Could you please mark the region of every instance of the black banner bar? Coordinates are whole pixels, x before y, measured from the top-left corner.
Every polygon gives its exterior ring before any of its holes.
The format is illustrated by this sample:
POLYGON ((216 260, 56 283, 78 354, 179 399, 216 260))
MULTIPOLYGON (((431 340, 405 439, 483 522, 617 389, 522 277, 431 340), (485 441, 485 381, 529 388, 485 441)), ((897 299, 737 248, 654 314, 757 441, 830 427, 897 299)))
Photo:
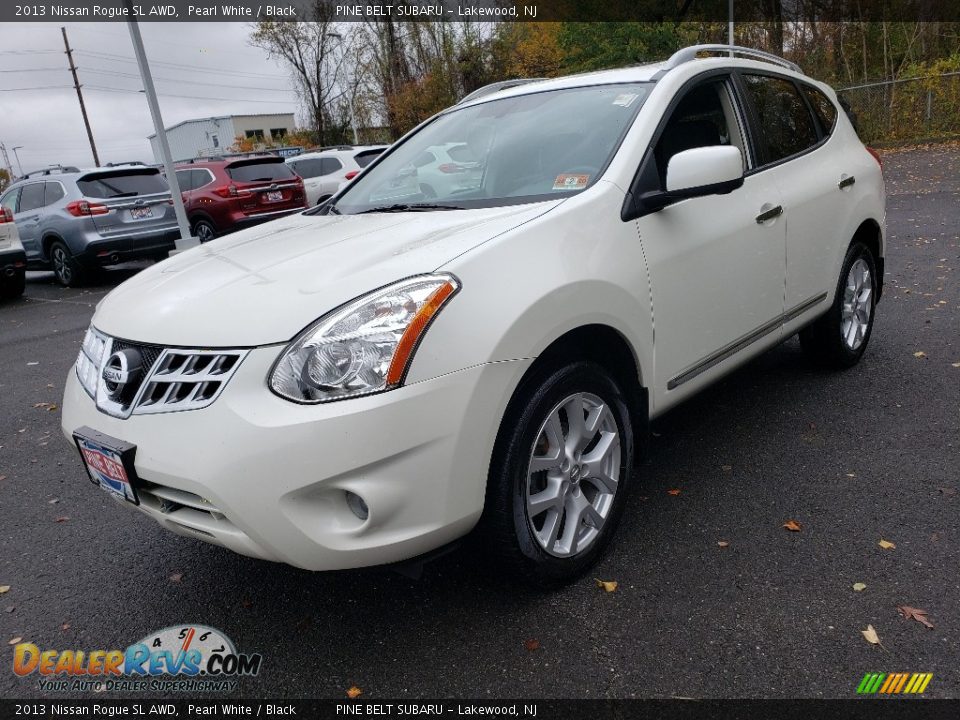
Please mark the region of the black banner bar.
POLYGON ((629 718, 657 720, 823 720, 954 720, 960 716, 960 701, 901 697, 881 699, 823 700, 708 700, 679 699, 663 700, 426 700, 395 699, 291 700, 208 699, 188 700, 141 699, 121 701, 88 699, 67 700, 0 700, 0 718, 25 718, 98 717, 103 718, 151 718, 174 717, 192 720, 213 717, 359 719, 464 720, 526 718, 530 720, 621 720, 629 718))
MULTIPOLYGON (((727 0, 135 0, 129 5, 122 0, 5 0, 0 4, 0 22, 114 22, 135 19, 141 22, 253 22, 264 20, 283 22, 311 21, 344 22, 460 21, 483 22, 563 22, 727 22, 729 9, 727 0)), ((775 22, 830 21, 870 22, 875 21, 960 21, 960 2, 953 0, 780 0, 734 0, 734 17, 737 22, 762 21, 775 22)))

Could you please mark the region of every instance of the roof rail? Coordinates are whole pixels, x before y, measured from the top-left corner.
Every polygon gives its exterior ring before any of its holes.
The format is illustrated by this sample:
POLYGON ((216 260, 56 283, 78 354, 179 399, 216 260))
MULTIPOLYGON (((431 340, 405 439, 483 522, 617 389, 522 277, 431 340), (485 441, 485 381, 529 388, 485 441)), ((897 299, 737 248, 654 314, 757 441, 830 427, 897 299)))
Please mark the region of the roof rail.
POLYGON ((695 59, 702 53, 715 53, 731 55, 739 55, 768 62, 801 73, 801 68, 796 64, 776 55, 760 50, 735 45, 709 44, 704 44, 687 47, 677 51, 664 63, 664 70, 668 70, 695 59))
POLYGON ((72 166, 53 165, 46 168, 41 169, 28 172, 22 175, 19 179, 27 179, 34 176, 48 176, 52 174, 64 173, 79 172, 79 168, 72 166))
POLYGON ((332 146, 324 146, 319 148, 316 152, 320 152, 336 150, 337 151, 348 151, 353 150, 355 146, 351 145, 334 145, 332 146))
POLYGON ((481 87, 462 98, 457 104, 461 104, 484 97, 491 94, 530 83, 544 80, 547 78, 520 78, 492 83, 481 87))
POLYGON ((108 167, 110 168, 124 166, 145 166, 146 164, 141 161, 126 161, 122 162, 110 162, 106 163, 103 167, 108 167))

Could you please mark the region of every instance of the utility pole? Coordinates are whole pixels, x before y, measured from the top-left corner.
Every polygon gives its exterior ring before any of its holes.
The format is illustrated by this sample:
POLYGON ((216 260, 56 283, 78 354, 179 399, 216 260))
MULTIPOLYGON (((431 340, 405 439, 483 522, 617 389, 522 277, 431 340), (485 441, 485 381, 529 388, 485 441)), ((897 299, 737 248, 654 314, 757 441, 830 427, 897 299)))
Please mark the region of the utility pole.
POLYGON ((78 98, 81 111, 93 156, 95 166, 99 167, 100 163, 91 128, 85 107, 81 89, 77 74, 77 69, 74 63, 66 32, 65 27, 61 27, 65 47, 65 51, 69 61, 69 66, 73 79, 78 98))
POLYGON ((199 245, 199 239, 192 235, 173 161, 151 73, 138 23, 133 12, 132 0, 123 0, 130 19, 127 23, 147 101, 153 122, 162 161, 171 193, 171 197, 181 236, 175 243, 175 250, 171 251, 171 255, 199 245))
POLYGON ((11 181, 12 183, 16 176, 14 175, 13 168, 10 162, 9 156, 6 148, 4 144, 0 142, 0 153, 2 153, 4 168, 8 171, 10 183, 11 181))

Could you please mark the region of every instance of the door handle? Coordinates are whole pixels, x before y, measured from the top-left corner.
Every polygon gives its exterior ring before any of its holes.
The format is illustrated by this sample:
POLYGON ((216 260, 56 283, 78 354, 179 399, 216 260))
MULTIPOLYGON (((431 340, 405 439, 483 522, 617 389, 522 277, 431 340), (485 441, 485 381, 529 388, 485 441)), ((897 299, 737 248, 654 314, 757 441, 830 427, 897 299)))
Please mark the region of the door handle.
POLYGON ((842 190, 853 185, 856 181, 855 176, 851 176, 843 175, 838 183, 838 188, 842 190))
POLYGON ((777 205, 760 213, 760 214, 756 216, 756 221, 758 224, 762 224, 779 216, 783 213, 783 208, 781 205, 777 205))

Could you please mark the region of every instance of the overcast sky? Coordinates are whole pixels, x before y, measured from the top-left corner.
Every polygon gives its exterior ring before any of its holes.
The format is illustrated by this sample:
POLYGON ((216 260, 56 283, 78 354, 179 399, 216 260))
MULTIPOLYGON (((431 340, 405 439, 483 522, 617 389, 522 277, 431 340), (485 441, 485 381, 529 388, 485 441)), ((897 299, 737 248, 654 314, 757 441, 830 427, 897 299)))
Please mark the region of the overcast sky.
MULTIPOLYGON (((220 115, 298 111, 290 80, 283 67, 247 42, 252 28, 244 23, 190 23, 141 23, 141 31, 157 89, 164 124, 168 127, 182 120, 220 115)), ((0 23, 0 140, 7 148, 16 173, 17 169, 12 147, 23 146, 17 152, 24 171, 55 164, 93 166, 93 161, 64 52, 60 23, 0 23), (57 89, 19 90, 53 86, 57 89)), ((135 160, 154 162, 147 137, 154 130, 139 76, 126 23, 65 23, 101 162, 135 160)))

